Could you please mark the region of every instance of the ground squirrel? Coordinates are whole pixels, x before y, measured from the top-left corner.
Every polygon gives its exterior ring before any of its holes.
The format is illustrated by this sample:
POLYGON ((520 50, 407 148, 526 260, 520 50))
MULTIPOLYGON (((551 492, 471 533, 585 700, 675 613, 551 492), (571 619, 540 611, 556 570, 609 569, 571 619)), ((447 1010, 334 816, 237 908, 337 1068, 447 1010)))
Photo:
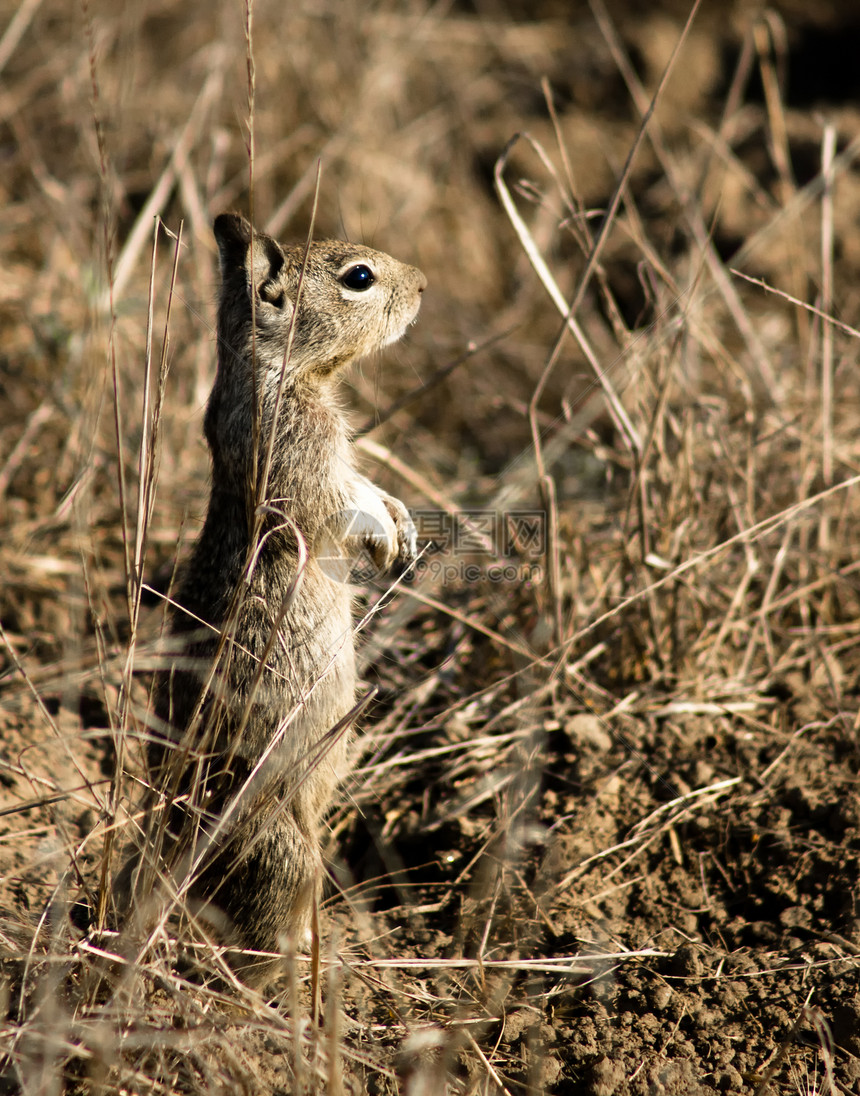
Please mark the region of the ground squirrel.
MULTIPOLYGON (((247 950, 279 951, 289 933, 303 945, 323 872, 318 828, 344 769, 356 684, 348 560, 365 550, 380 569, 415 558, 415 530, 404 504, 377 488, 355 469, 347 426, 336 392, 340 371, 351 362, 399 339, 417 316, 426 279, 419 270, 362 246, 332 240, 288 248, 252 228, 242 216, 231 213, 219 216, 213 225, 220 258, 217 373, 203 423, 212 461, 211 493, 205 523, 178 584, 166 643, 168 667, 156 678, 155 711, 148 757, 153 793, 147 839, 125 869, 119 892, 140 897, 169 868, 171 884, 187 893, 187 906, 227 939, 247 950)), ((245 981, 265 982, 273 965, 244 959, 236 962, 245 981)))

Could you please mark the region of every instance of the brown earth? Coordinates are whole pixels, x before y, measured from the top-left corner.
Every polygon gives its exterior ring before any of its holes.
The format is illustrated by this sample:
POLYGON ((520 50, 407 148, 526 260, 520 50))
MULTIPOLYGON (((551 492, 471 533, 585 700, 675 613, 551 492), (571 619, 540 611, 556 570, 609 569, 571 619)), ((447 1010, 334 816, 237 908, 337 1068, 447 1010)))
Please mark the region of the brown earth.
MULTIPOLYGON (((216 976, 211 954, 188 977, 169 926, 148 944, 85 927, 78 898, 97 910, 129 823, 149 674, 175 559, 198 527, 207 487, 200 421, 212 370, 212 215, 231 205, 248 209, 247 49, 240 5, 146 2, 73 8, 48 0, 3 13, 0 101, 0 250, 0 966, 3 970, 0 1092, 549 1093, 618 1096, 860 1093, 860 736, 860 528, 857 331, 860 321, 858 18, 847 5, 783 2, 753 17, 746 4, 703 3, 658 104, 576 314, 585 336, 559 339, 561 322, 493 190, 493 168, 510 138, 523 132, 504 175, 533 239, 569 303, 689 5, 523 4, 256 6, 251 47, 256 78, 254 202, 258 224, 301 240, 311 217, 317 158, 324 160, 315 234, 347 234, 422 266, 431 281, 424 312, 405 345, 350 379, 368 470, 416 510, 429 549, 422 573, 388 600, 375 588, 361 595, 363 676, 381 688, 327 842, 332 879, 322 916, 322 1015, 312 1022, 309 963, 299 956, 267 1001, 216 976), (155 214, 182 237, 157 438, 158 490, 142 541, 144 590, 128 579, 137 523, 151 225, 155 214), (735 269, 819 310, 815 313, 740 278, 735 269), (821 177, 829 131, 836 160, 830 188, 821 177)), ((163 352, 173 241, 161 234, 154 292, 154 364, 163 352)))

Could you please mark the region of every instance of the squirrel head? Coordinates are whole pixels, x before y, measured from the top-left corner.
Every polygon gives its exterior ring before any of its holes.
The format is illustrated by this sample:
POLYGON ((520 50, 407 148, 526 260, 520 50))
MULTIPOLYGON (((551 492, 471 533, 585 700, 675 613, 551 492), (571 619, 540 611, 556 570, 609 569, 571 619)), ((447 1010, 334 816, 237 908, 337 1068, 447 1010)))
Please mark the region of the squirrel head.
POLYGON ((426 280, 419 270, 363 246, 332 240, 317 241, 305 246, 284 246, 268 235, 255 232, 244 216, 226 212, 215 219, 214 230, 219 252, 221 279, 218 336, 225 351, 246 361, 251 357, 264 374, 279 376, 285 368, 290 379, 312 383, 323 380, 347 364, 401 338, 418 313, 426 280))

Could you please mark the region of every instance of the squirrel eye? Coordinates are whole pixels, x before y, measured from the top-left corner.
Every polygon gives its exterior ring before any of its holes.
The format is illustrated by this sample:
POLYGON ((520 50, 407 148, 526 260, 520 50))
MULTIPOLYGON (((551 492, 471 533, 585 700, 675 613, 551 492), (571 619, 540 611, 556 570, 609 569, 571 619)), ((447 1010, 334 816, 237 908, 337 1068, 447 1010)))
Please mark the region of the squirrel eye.
POLYGON ((374 275, 370 268, 363 264, 359 264, 351 268, 342 275, 341 282, 345 287, 354 291, 362 291, 371 287, 375 281, 374 275))

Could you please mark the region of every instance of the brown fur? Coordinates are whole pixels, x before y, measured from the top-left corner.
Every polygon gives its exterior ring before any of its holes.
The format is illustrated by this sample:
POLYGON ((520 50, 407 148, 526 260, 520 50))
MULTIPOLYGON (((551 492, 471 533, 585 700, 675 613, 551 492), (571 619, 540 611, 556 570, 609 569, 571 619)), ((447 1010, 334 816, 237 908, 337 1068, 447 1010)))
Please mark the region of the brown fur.
MULTIPOLYGON (((123 906, 150 892, 155 878, 168 878, 221 937, 248 949, 281 950, 288 934, 305 937, 322 874, 318 829, 344 767, 356 684, 348 561, 364 548, 381 568, 415 558, 415 530, 402 503, 380 491, 355 470, 345 421, 336 396, 337 376, 347 364, 400 338, 417 314, 425 281, 422 272, 364 247, 332 240, 285 248, 232 213, 215 221, 222 281, 218 314, 218 371, 204 419, 212 459, 212 486, 206 520, 181 579, 171 620, 166 669, 157 679, 154 735, 148 752, 154 791, 145 846, 126 866, 118 890, 123 906), (361 264, 375 279, 369 289, 351 289, 343 282, 361 264)), ((264 982, 273 965, 238 959, 245 980, 264 982)))

